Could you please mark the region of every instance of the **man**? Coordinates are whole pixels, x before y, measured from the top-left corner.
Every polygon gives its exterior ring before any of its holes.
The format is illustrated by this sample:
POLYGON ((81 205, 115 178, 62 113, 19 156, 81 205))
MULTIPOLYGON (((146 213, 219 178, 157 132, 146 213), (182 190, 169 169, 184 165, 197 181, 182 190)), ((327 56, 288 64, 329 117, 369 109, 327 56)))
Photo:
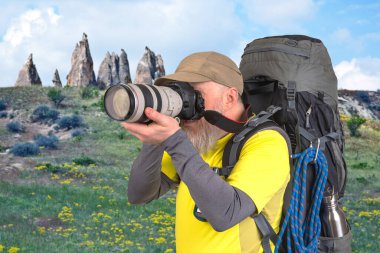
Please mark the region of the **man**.
MULTIPOLYGON (((212 167, 221 167, 224 147, 232 134, 226 132, 208 123, 204 118, 193 121, 183 121, 180 126, 176 119, 164 115, 147 107, 144 114, 153 122, 149 124, 129 123, 122 123, 125 128, 143 142, 143 148, 133 164, 128 187, 128 199, 133 204, 146 203, 163 195, 170 189, 177 188, 176 211, 176 247, 178 253, 195 252, 214 252, 261 252, 261 237, 251 215, 262 211, 277 233, 279 228, 283 195, 289 178, 289 156, 286 141, 276 130, 264 130, 256 134, 245 143, 238 161, 227 180, 213 173, 212 167)), ((200 92, 205 101, 205 109, 218 111, 227 118, 237 121, 246 120, 245 109, 240 97, 243 91, 243 81, 240 71, 234 62, 224 55, 214 52, 193 53, 182 60, 174 74, 157 79, 155 84, 160 85, 172 82, 187 82, 200 92)))

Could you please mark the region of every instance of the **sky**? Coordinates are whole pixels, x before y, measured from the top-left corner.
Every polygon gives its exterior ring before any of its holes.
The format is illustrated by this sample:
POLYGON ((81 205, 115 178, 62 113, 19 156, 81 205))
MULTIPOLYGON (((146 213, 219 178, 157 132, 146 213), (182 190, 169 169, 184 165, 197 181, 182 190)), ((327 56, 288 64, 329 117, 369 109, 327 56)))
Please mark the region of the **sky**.
POLYGON ((84 32, 88 35, 90 50, 94 63, 94 69, 96 77, 100 65, 107 52, 120 54, 122 48, 127 53, 133 80, 138 62, 143 55, 146 45, 154 52, 162 55, 167 75, 173 73, 179 62, 190 53, 202 51, 217 51, 230 57, 239 65, 242 53, 246 44, 255 39, 269 36, 289 34, 303 34, 322 40, 329 52, 338 80, 338 88, 356 90, 380 90, 380 1, 330 0, 146 0, 110 0, 106 1, 92 0, 75 1, 71 0, 59 1, 37 0, 2 0, 0 11, 0 87, 9 87, 14 86, 21 68, 31 53, 38 72, 44 86, 51 86, 54 72, 58 68, 62 83, 66 85, 66 78, 71 66, 71 56, 76 44, 81 40, 84 32))

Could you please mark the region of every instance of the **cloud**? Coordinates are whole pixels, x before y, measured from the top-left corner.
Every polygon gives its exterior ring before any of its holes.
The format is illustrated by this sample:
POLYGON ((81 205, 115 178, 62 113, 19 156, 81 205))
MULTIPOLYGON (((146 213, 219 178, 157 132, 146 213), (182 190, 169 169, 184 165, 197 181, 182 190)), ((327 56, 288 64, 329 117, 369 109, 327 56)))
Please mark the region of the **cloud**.
POLYGON ((270 29, 276 32, 302 30, 301 21, 307 20, 314 16, 314 15, 318 9, 318 3, 311 0, 290 0, 286 1, 268 0, 244 0, 243 5, 249 18, 258 25, 266 28, 264 29, 270 29))
POLYGON ((0 62, 0 86, 9 86, 16 80, 18 71, 31 52, 38 71, 44 85, 52 85, 50 81, 56 67, 59 71, 64 84, 64 78, 70 70, 70 59, 76 43, 81 39, 83 32, 87 33, 90 45, 90 49, 94 64, 94 71, 97 76, 98 68, 107 51, 119 53, 121 48, 126 51, 133 77, 138 63, 141 58, 146 45, 157 54, 161 54, 168 74, 173 72, 180 60, 190 53, 197 51, 215 50, 228 55, 232 54, 235 47, 240 47, 242 24, 235 12, 235 2, 228 0, 212 0, 208 1, 196 0, 190 1, 172 0, 162 1, 117 1, 89 3, 89 1, 79 1, 73 4, 68 1, 57 2, 54 7, 44 4, 47 1, 36 1, 33 9, 12 15, 18 17, 4 29, 5 33, 3 40, 0 44, 0 58, 10 59, 8 63, 0 62), (1 73, 5 67, 8 75, 1 73))
POLYGON ((8 29, 5 34, 3 38, 4 42, 9 44, 13 47, 17 46, 24 42, 24 40, 39 36, 45 33, 50 25, 57 25, 60 16, 56 14, 52 8, 48 8, 44 10, 29 10, 21 15, 8 29))
POLYGON ((346 28, 340 28, 338 29, 332 33, 332 38, 333 36, 334 41, 342 43, 344 43, 348 42, 352 40, 352 35, 350 30, 346 28))
POLYGON ((331 33, 331 38, 334 43, 338 45, 342 48, 344 48, 352 53, 357 53, 370 52, 370 50, 373 50, 372 47, 380 42, 380 32, 371 32, 361 33, 358 37, 358 34, 354 31, 347 28, 340 28, 331 33))
POLYGON ((359 90, 370 90, 374 91, 380 89, 380 58, 369 58, 361 58, 357 59, 355 58, 349 61, 343 61, 338 64, 334 67, 338 80, 338 88, 342 89, 359 90))
MULTIPOLYGON (((15 17, 5 29, 5 31, 0 42, 0 57, 3 61, 0 61, 0 86, 12 86, 17 78, 18 72, 26 60, 30 53, 33 53, 33 58, 34 62, 37 66, 37 70, 41 77, 41 72, 46 74, 45 69, 52 66, 52 58, 57 55, 56 51, 52 49, 51 43, 60 44, 60 40, 58 39, 50 40, 56 34, 55 30, 59 27, 59 22, 61 17, 52 7, 44 7, 39 9, 37 8, 30 9, 23 12, 18 15, 14 15, 15 17), (41 63, 43 64, 41 68, 41 63)), ((53 74, 53 70, 49 71, 49 80, 53 74)), ((9 11, 16 11, 16 9, 9 8, 9 11)), ((55 60, 60 60, 60 58, 56 58, 55 60)))

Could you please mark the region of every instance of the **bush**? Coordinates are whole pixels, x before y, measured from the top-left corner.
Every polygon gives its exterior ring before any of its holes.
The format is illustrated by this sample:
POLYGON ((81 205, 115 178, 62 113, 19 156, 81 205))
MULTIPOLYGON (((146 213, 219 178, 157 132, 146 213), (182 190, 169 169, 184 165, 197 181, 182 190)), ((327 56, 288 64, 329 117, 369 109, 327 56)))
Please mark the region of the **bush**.
POLYGON ((39 154, 40 151, 38 146, 34 143, 27 142, 23 143, 18 143, 13 146, 10 151, 13 155, 25 157, 26 156, 31 156, 39 154))
POLYGON ((79 165, 87 166, 92 164, 94 165, 97 163, 94 160, 89 157, 82 154, 81 156, 72 160, 75 163, 79 165))
POLYGON ((0 118, 7 118, 8 114, 6 111, 0 111, 0 118))
POLYGON ((65 116, 63 117, 57 122, 59 129, 70 129, 80 127, 84 125, 83 122, 83 118, 78 115, 74 114, 71 116, 65 116))
POLYGON ((83 130, 78 129, 76 130, 75 130, 71 133, 72 137, 76 137, 81 136, 84 134, 83 131, 83 130))
POLYGON ((40 147, 43 147, 52 149, 56 149, 58 144, 59 140, 55 135, 51 135, 47 136, 41 134, 37 134, 39 135, 34 136, 34 140, 36 144, 40 147))
POLYGON ((349 128, 350 134, 351 136, 356 137, 360 136, 360 132, 359 134, 358 130, 362 124, 363 124, 367 121, 366 120, 365 118, 362 118, 356 115, 352 116, 347 122, 348 130, 349 128))
POLYGON ((100 99, 98 101, 91 104, 92 107, 98 108, 101 110, 99 111, 105 112, 104 105, 104 95, 102 95, 100 99))
POLYGON ((7 149, 7 147, 5 147, 0 144, 0 153, 5 152, 7 149))
POLYGON ((7 107, 5 102, 2 100, 0 100, 0 111, 6 110, 7 107))
POLYGON ((40 105, 34 110, 31 116, 32 123, 33 122, 39 122, 46 123, 52 121, 50 122, 55 122, 58 118, 59 117, 59 113, 57 110, 51 109, 46 105, 40 105))
POLYGON ((54 174, 59 173, 64 173, 68 172, 69 169, 61 166, 59 165, 55 165, 48 163, 43 163, 41 164, 37 164, 36 167, 38 167, 43 166, 46 171, 54 174))
POLYGON ((9 122, 6 126, 8 131, 14 133, 21 133, 25 131, 25 127, 19 122, 17 121, 11 121, 13 122, 9 122))
POLYGON ((82 98, 85 99, 90 99, 96 97, 100 96, 99 95, 99 91, 98 88, 89 86, 88 86, 84 88, 83 88, 80 93, 82 98))
POLYGON ((58 108, 61 103, 65 98, 65 97, 66 96, 62 95, 62 91, 61 89, 53 88, 49 90, 47 96, 48 94, 49 99, 53 102, 56 107, 58 108))

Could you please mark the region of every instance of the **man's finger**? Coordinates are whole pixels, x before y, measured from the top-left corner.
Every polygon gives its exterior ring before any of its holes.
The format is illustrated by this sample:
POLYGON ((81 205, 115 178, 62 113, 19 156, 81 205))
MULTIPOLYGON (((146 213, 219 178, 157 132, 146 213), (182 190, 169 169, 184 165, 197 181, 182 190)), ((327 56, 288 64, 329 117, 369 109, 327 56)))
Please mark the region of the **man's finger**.
POLYGON ((149 107, 147 107, 144 112, 145 112, 145 115, 151 120, 155 122, 159 125, 166 125, 168 124, 167 119, 168 116, 162 114, 149 107))
POLYGON ((121 125, 127 130, 131 132, 137 132, 141 131, 145 128, 148 127, 144 124, 138 123, 134 123, 122 122, 121 125))

